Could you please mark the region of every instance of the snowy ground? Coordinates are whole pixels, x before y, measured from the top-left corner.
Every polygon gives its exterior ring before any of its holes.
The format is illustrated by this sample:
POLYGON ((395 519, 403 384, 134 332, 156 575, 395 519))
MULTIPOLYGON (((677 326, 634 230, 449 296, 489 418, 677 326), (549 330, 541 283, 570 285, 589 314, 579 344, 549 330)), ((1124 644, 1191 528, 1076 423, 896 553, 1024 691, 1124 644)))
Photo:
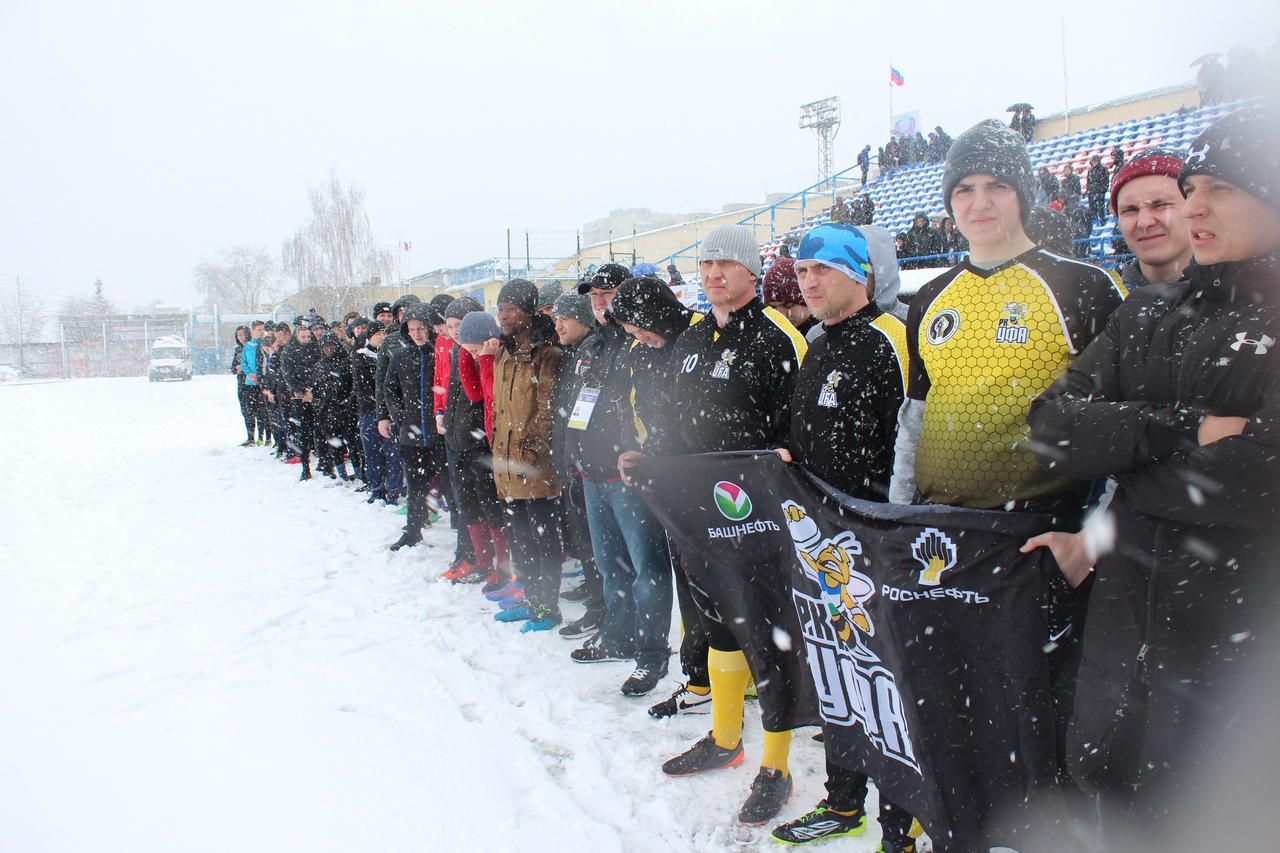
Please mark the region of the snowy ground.
MULTIPOLYGON (((262 449, 235 447, 243 434, 231 377, 202 377, 188 383, 150 384, 143 378, 0 386, 0 441, 10 459, 0 513, 0 845, 3 851, 537 851, 779 850, 766 828, 746 828, 735 821, 760 755, 759 717, 748 704, 747 764, 703 777, 671 780, 660 773, 661 761, 683 750, 710 728, 708 716, 654 722, 644 711, 676 686, 671 677, 650 698, 627 699, 618 690, 629 664, 574 665, 567 655, 575 645, 552 634, 526 635, 491 620, 495 608, 474 589, 436 581, 451 554, 451 533, 443 523, 427 535, 433 546, 391 555, 384 546, 397 536, 403 519, 324 479, 304 483, 262 449)), ((806 730, 798 732, 791 756, 797 791, 781 816, 790 820, 822 797, 822 752, 806 730)), ((822 845, 855 853, 875 850, 878 832, 873 820, 866 836, 822 845)))

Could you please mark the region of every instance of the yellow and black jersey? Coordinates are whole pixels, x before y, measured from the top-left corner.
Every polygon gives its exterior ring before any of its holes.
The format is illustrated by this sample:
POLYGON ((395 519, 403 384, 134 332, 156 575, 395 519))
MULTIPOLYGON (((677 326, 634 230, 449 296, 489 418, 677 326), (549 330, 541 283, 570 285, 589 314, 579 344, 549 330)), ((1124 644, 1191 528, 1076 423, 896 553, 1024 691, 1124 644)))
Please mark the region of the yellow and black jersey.
POLYGON ((1049 496, 1072 488, 1075 483, 1041 466, 1031 454, 1026 417, 1031 401, 1046 389, 1098 333, 1127 293, 1120 281, 1098 267, 1034 249, 989 271, 963 262, 925 285, 913 300, 906 323, 909 358, 908 398, 927 401, 915 464, 916 489, 930 502, 993 509, 1009 502, 1049 496))

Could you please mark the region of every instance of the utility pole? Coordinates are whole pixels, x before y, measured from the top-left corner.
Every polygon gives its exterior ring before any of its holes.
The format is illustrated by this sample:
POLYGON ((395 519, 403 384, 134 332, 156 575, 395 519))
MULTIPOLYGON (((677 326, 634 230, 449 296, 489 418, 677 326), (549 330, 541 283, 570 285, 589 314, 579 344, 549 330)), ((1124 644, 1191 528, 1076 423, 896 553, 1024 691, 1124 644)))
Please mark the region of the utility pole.
POLYGON ((17 312, 18 326, 18 352, 19 356, 18 367, 20 374, 24 371, 24 337, 23 306, 22 301, 20 277, 15 277, 16 285, 17 312))

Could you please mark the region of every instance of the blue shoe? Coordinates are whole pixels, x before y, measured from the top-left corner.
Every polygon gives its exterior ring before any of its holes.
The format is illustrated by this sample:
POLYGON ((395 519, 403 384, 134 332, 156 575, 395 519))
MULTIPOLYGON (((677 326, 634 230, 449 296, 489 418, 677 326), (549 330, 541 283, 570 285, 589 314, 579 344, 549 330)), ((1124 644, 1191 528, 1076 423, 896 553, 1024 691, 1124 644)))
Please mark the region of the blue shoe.
POLYGON ((504 622, 514 622, 527 620, 531 619, 532 615, 530 609, 523 605, 510 609, 501 611, 493 616, 495 621, 504 622))
POLYGON ((548 631, 560 624, 562 620, 557 616, 552 616, 539 619, 532 619, 525 623, 521 628, 521 633, 526 633, 548 631))
POLYGON ((501 610, 506 611, 517 607, 521 607, 525 606, 525 596, 522 589, 511 596, 497 601, 501 610))
POLYGON ((521 583, 514 580, 504 586, 491 592, 485 593, 485 597, 492 602, 511 597, 518 592, 523 593, 523 587, 521 583))

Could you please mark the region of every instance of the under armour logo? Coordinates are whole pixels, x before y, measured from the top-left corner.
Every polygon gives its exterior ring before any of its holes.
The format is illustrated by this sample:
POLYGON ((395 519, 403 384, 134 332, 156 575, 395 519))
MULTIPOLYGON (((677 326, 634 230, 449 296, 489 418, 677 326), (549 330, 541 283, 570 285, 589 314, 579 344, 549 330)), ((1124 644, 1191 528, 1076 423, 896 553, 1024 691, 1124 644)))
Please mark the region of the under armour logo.
POLYGON ((1230 348, 1238 352, 1245 346, 1252 346, 1256 355, 1265 355, 1271 347, 1275 345, 1277 341, 1269 336, 1264 335, 1259 339, 1254 339, 1249 337, 1248 333, 1242 332, 1236 334, 1236 342, 1230 345, 1230 348))
POLYGON ((1198 163, 1202 163, 1210 149, 1210 144, 1206 141, 1200 148, 1191 150, 1186 161, 1189 164, 1193 162, 1198 163))

